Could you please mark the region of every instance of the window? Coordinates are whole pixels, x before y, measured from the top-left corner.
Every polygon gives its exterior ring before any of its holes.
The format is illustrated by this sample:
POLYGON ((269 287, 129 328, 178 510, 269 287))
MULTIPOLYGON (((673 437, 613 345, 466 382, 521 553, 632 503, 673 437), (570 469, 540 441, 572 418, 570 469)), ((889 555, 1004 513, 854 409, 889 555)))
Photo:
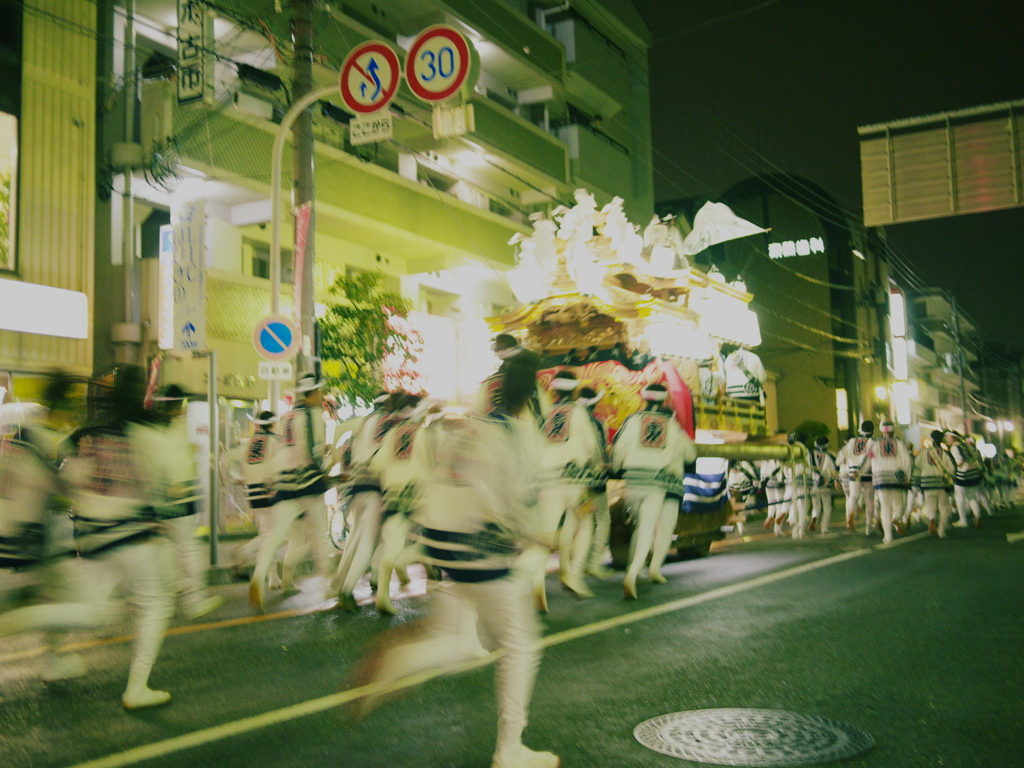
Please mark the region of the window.
MULTIPOLYGON (((251 276, 264 279, 270 279, 270 245, 260 241, 245 239, 243 243, 243 248, 248 251, 249 259, 243 259, 243 264, 249 267, 248 272, 251 276)), ((281 248, 281 284, 286 285, 291 285, 293 281, 293 267, 292 253, 291 249, 281 248)))
POLYGON ((18 138, 18 119, 12 115, 0 112, 0 271, 15 271, 17 266, 16 257, 17 234, 16 229, 17 220, 18 138))

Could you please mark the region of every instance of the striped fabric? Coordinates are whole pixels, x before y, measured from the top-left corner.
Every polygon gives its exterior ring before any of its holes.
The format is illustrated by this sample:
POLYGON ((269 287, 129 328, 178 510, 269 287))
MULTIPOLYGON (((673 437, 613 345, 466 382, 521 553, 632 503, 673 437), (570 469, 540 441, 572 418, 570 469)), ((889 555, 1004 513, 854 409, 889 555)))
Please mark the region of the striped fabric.
POLYGON ((728 460, 704 457, 698 459, 696 463, 697 472, 686 474, 684 480, 684 493, 681 511, 688 514, 710 513, 715 511, 728 501, 729 495, 727 486, 728 470, 728 460))

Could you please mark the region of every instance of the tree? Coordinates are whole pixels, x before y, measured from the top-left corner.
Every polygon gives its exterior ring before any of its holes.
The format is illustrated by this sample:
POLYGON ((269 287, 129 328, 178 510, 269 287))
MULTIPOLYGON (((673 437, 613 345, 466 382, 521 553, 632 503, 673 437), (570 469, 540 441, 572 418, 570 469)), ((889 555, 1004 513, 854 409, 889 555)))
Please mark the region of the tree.
POLYGON ((353 406, 368 406, 381 390, 423 393, 415 365, 423 347, 422 338, 408 322, 408 313, 413 307, 409 300, 385 287, 383 272, 359 272, 351 276, 339 275, 328 290, 332 298, 321 321, 321 356, 325 360, 324 375, 329 385, 353 406))

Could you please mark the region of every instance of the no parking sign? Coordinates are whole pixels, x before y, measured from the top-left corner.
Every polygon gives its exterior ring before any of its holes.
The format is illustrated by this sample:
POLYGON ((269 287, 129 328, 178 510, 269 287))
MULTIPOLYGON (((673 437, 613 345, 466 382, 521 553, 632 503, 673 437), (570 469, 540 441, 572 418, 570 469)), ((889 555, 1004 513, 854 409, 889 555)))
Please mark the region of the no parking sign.
POLYGON ((297 352, 300 339, 300 332, 294 322, 287 317, 276 315, 272 315, 265 318, 258 323, 253 334, 253 344, 259 354, 266 360, 281 360, 292 356, 297 352))

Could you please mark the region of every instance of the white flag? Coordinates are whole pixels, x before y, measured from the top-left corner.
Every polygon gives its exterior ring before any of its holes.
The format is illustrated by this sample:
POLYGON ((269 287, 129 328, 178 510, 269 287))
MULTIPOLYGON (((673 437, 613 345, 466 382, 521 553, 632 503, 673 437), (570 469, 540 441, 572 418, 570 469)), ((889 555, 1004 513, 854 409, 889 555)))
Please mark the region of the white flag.
POLYGON ((736 216, 726 204, 708 202, 695 214, 693 230, 686 237, 683 242, 682 255, 689 257, 701 252, 712 245, 734 239, 768 231, 736 216))

